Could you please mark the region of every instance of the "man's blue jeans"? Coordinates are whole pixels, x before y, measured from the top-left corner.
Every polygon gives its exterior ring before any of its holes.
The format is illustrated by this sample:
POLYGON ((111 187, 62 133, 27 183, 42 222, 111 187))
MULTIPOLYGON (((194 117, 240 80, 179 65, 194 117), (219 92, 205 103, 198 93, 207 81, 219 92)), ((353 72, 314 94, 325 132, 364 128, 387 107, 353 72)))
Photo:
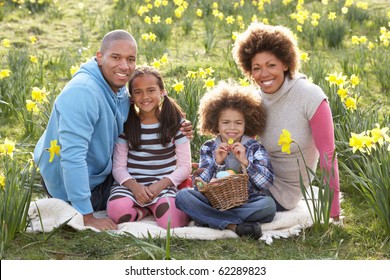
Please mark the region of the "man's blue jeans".
POLYGON ((229 224, 240 224, 244 222, 254 222, 267 223, 272 221, 276 212, 276 205, 273 199, 268 196, 261 196, 250 198, 246 204, 223 211, 221 211, 211 206, 210 202, 205 196, 195 189, 182 189, 176 195, 176 207, 186 213, 196 222, 205 225, 207 225, 212 228, 224 229, 229 224))

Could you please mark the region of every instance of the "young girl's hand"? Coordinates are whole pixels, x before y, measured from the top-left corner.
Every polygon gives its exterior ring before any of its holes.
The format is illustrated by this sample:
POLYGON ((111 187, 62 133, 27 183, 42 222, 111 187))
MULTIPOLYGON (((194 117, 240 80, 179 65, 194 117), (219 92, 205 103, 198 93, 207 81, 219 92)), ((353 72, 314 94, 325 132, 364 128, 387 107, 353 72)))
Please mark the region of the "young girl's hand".
POLYGON ((138 183, 134 180, 131 180, 135 182, 133 182, 130 187, 129 187, 133 194, 136 200, 142 205, 143 205, 149 202, 153 199, 153 195, 148 188, 143 185, 138 183))
POLYGON ((230 146, 230 148, 236 158, 240 163, 246 167, 249 165, 249 162, 246 156, 246 149, 241 143, 237 142, 230 146))
POLYGON ((229 152, 229 145, 226 143, 221 143, 217 148, 215 151, 215 159, 217 164, 222 165, 229 152))
POLYGON ((170 179, 169 179, 165 177, 164 178, 150 185, 148 188, 150 192, 153 196, 153 198, 154 198, 160 194, 162 190, 168 187, 173 185, 170 179))

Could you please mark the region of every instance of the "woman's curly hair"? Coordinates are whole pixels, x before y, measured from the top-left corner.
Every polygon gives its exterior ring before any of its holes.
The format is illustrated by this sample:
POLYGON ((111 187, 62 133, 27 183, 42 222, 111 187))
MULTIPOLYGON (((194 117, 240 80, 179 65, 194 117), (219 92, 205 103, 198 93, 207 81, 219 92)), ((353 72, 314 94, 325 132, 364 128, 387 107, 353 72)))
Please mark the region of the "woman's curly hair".
POLYGON ((258 53, 267 51, 272 53, 288 67, 288 69, 285 73, 292 79, 300 67, 299 52, 296 39, 291 30, 283 26, 277 26, 267 25, 257 22, 253 22, 244 32, 238 35, 232 50, 233 57, 236 63, 241 69, 245 76, 250 77, 251 75, 251 68, 252 58, 258 53))
POLYGON ((239 111, 244 115, 245 123, 245 135, 254 136, 264 131, 266 115, 260 96, 256 93, 256 89, 251 86, 242 86, 232 82, 220 81, 216 86, 205 94, 201 99, 198 111, 199 119, 198 128, 201 135, 208 135, 215 136, 219 134, 218 125, 219 118, 222 111, 228 109, 233 109, 239 111))

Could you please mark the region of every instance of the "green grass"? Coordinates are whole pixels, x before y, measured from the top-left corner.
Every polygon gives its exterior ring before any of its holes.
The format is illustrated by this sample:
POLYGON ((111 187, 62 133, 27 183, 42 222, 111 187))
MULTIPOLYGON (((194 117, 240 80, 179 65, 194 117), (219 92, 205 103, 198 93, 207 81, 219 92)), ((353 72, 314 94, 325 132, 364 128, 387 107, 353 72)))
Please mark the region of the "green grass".
MULTIPOLYGON (((345 174, 340 173, 341 187, 344 197, 341 205, 345 219, 343 227, 331 226, 327 233, 317 233, 310 229, 304 230, 300 235, 286 239, 275 239, 271 247, 264 242, 242 239, 231 239, 211 241, 191 240, 176 238, 171 239, 171 257, 175 259, 192 260, 255 260, 259 259, 276 260, 327 259, 350 260, 365 259, 382 260, 390 258, 390 249, 389 238, 379 224, 373 212, 358 191, 354 188, 345 174)), ((68 70, 71 65, 81 63, 96 52, 101 38, 114 15, 112 1, 72 1, 61 1, 61 12, 50 9, 45 13, 29 15, 24 9, 6 10, 0 18, 0 41, 5 38, 11 39, 13 48, 22 49, 27 46, 28 37, 35 34, 39 40, 30 50, 37 56, 41 55, 45 57, 43 82, 54 89, 53 96, 57 95, 70 77, 68 70), (84 2, 84 9, 80 10, 78 2, 84 2)), ((109 260, 113 259, 134 260, 152 259, 150 255, 129 236, 114 236, 107 233, 97 233, 89 230, 83 231, 76 231, 69 227, 63 227, 46 240, 47 234, 37 233, 32 234, 20 233, 6 248, 2 259, 13 260, 46 260, 50 259, 69 260, 109 260)), ((200 67, 206 68, 211 66, 215 71, 216 80, 240 76, 240 73, 232 62, 228 46, 231 41, 229 37, 219 32, 215 47, 206 54, 203 47, 204 25, 201 21, 196 21, 188 35, 184 35, 184 30, 179 26, 174 27, 174 34, 166 46, 169 56, 171 66, 163 70, 167 81, 184 76, 188 70, 196 70, 200 67)), ((338 56, 343 55, 352 56, 354 51, 348 38, 356 34, 369 36, 378 30, 366 22, 367 30, 360 30, 359 26, 349 32, 341 50, 328 50, 322 44, 312 50, 303 44, 312 56, 322 55, 317 65, 307 71, 314 71, 314 67, 324 68, 324 74, 342 70, 338 56)), ((389 89, 384 90, 368 70, 361 78, 365 101, 364 106, 369 107, 375 101, 380 99, 382 106, 380 113, 386 115, 390 107, 390 98, 389 89)), ((14 116, 4 117, 0 112, 0 141, 7 137, 19 142, 25 142, 26 136, 22 126, 14 116)), ((372 0, 370 6, 370 14, 381 14, 388 7, 387 0, 372 0)), ((0 45, 0 71, 5 66, 7 49, 0 45)), ((145 240, 164 250, 166 245, 164 239, 145 240)), ((136 33, 146 32, 145 24, 138 30, 136 24, 127 27, 136 33)), ((30 145, 35 145, 40 133, 35 134, 26 139, 30 145)), ((163 259, 165 255, 156 249, 154 253, 156 259, 163 259)), ((33 197, 43 197, 42 190, 35 188, 33 197)), ((139 64, 144 63, 143 49, 139 48, 139 64)), ((316 6, 317 2, 305 1, 316 6)), ((195 141, 194 148, 200 144, 195 141)), ((270 23, 277 23, 276 18, 270 23)))

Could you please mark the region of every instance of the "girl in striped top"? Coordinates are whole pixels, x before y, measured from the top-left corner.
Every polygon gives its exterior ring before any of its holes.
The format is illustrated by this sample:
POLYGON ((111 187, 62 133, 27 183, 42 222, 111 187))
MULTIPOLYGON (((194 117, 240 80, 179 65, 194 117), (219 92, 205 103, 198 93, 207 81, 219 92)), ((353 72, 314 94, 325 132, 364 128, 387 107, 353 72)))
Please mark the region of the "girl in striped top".
POLYGON ((166 228, 170 220, 170 228, 186 226, 189 221, 189 217, 175 206, 175 198, 178 185, 189 177, 191 170, 191 156, 189 139, 178 130, 184 119, 181 109, 175 101, 167 96, 162 78, 159 72, 151 67, 138 67, 129 82, 129 91, 131 95, 131 102, 129 115, 125 126, 124 133, 118 140, 114 149, 113 166, 113 174, 115 181, 107 205, 107 213, 116 223, 131 222, 140 220, 151 212, 156 219, 157 223, 160 227, 166 228))

